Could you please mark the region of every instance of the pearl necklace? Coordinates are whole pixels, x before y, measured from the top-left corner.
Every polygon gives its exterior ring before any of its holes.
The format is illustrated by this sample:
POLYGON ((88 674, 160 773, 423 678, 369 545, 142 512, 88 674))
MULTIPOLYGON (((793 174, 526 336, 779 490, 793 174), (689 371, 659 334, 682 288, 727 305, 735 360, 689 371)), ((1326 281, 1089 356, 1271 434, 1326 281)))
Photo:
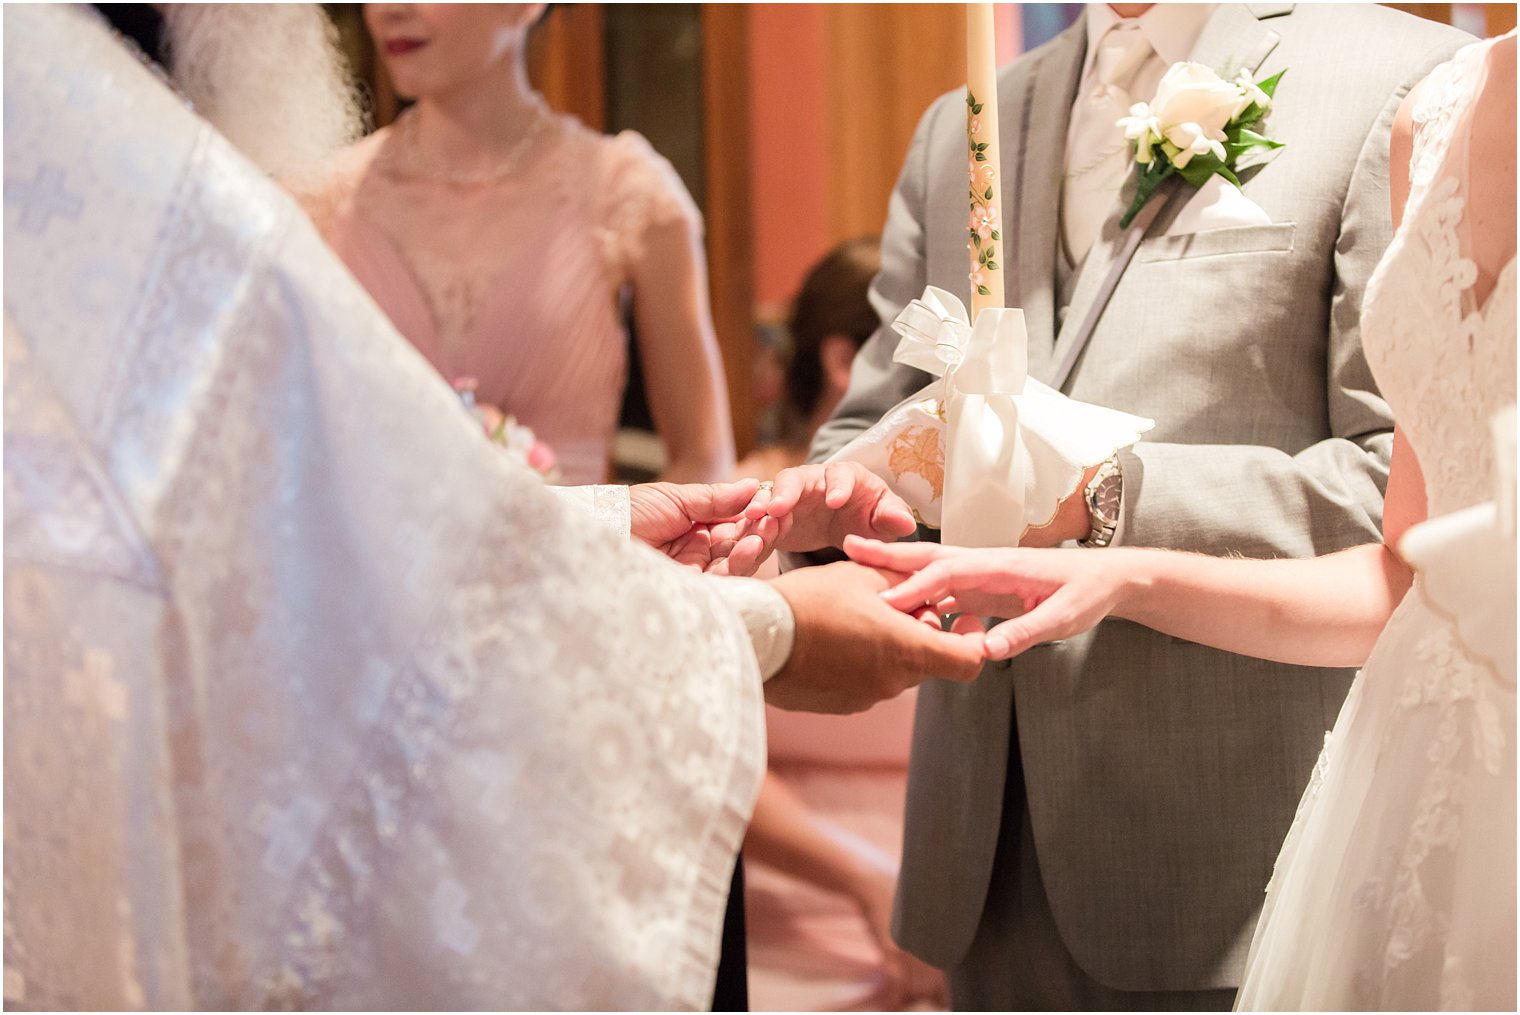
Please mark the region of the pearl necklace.
POLYGON ((417 136, 417 118, 414 105, 403 112, 397 121, 400 160, 410 173, 433 181, 463 186, 477 186, 498 182, 514 174, 537 138, 556 122, 542 96, 535 94, 532 98, 532 119, 522 136, 496 165, 481 169, 458 169, 430 158, 422 152, 417 136))

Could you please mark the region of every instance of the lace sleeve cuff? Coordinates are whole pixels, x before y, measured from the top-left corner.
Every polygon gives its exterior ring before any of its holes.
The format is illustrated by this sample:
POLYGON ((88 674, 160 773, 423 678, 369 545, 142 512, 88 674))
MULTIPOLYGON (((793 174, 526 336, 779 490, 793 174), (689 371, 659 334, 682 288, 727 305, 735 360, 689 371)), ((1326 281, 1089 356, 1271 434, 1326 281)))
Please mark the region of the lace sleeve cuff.
POLYGON ((746 627, 763 679, 768 680, 786 664, 793 647, 795 632, 795 620, 789 605, 783 596, 764 581, 750 578, 714 577, 713 581, 720 597, 740 616, 746 627))
POLYGON ((620 485, 588 485, 569 487, 549 487, 550 491, 565 505, 589 516, 600 526, 626 538, 631 532, 631 512, 628 488, 620 485))

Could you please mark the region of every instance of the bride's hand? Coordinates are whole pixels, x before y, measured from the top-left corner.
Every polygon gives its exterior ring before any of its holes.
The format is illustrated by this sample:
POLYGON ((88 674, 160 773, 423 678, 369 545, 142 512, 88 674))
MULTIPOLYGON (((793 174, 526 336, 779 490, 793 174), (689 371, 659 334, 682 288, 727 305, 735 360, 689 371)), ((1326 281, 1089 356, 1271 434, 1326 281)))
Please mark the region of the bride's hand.
POLYGON ((806 465, 783 470, 769 487, 762 487, 744 513, 754 531, 777 550, 803 552, 830 547, 842 547, 847 535, 889 540, 911 534, 917 524, 907 504, 889 489, 885 481, 855 461, 826 464, 806 465))
POLYGON ((985 636, 988 659, 1007 659, 1041 643, 1060 640, 1089 630, 1116 608, 1123 590, 1123 550, 958 548, 929 543, 888 544, 852 537, 845 542, 846 553, 858 563, 899 572, 916 572, 880 594, 892 606, 905 610, 929 604, 944 613, 963 613, 985 618, 1012 617, 990 629, 985 636))

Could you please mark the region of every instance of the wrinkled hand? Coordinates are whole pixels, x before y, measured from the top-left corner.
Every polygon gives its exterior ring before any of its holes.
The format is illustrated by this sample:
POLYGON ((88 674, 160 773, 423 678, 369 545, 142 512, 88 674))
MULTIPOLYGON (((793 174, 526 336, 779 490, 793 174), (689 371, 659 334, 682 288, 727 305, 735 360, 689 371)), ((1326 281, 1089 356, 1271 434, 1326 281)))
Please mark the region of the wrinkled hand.
POLYGON ((1123 593, 1123 550, 958 548, 928 543, 889 544, 852 538, 844 546, 850 558, 868 566, 913 573, 881 594, 885 602, 897 609, 916 609, 928 604, 942 612, 989 618, 1013 617, 986 631, 986 654, 989 659, 1007 659, 1041 643, 1068 638, 1088 630, 1112 612, 1123 593))
POLYGON ((842 562, 792 571, 771 581, 791 605, 796 623, 794 647, 786 665, 764 685, 767 702, 789 710, 835 713, 859 712, 931 677, 965 681, 976 678, 984 658, 982 627, 972 618, 964 618, 952 632, 941 631, 938 616, 919 607, 912 616, 889 605, 880 594, 904 576, 842 562))
POLYGON ((632 535, 683 565, 714 573, 750 574, 766 552, 761 536, 744 532, 743 510, 752 501, 759 484, 753 479, 724 484, 675 484, 662 482, 637 485, 629 489, 632 535), (733 567, 729 559, 736 547, 741 547, 740 564, 750 562, 747 570, 733 567))
POLYGON ((824 464, 801 466, 781 471, 768 489, 763 485, 745 511, 748 524, 742 532, 760 536, 760 543, 746 541, 736 548, 739 563, 749 566, 748 554, 755 549, 764 549, 761 559, 773 549, 798 552, 843 546, 845 536, 854 535, 889 541, 913 533, 917 524, 907 504, 889 489, 885 481, 855 461, 824 464))

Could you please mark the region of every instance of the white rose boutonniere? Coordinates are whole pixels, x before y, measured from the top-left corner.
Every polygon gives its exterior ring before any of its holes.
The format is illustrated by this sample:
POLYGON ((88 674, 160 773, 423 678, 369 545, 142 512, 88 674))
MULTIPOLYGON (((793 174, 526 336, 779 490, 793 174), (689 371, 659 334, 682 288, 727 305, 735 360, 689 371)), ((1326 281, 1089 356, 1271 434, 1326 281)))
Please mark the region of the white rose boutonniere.
POLYGON ((1133 201, 1120 222, 1121 228, 1127 228, 1164 180, 1176 173, 1197 189, 1211 177, 1218 174, 1239 188, 1237 173, 1248 156, 1264 157, 1284 145, 1260 133, 1282 71, 1258 82, 1244 69, 1230 82, 1203 64, 1184 62, 1173 65, 1162 79, 1151 103, 1137 103, 1117 123, 1133 146, 1137 169, 1137 187, 1133 201))

